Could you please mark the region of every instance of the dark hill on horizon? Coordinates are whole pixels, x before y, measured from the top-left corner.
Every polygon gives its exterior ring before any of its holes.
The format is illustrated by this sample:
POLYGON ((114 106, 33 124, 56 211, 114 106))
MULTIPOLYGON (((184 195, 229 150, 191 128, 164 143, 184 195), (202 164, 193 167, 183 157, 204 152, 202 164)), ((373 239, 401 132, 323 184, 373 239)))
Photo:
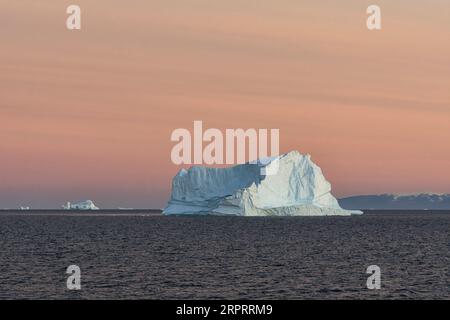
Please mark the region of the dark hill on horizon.
POLYGON ((377 195, 367 195, 353 196, 339 199, 338 201, 341 207, 345 209, 367 209, 390 210, 405 210, 409 209, 422 210, 450 210, 450 194, 430 194, 422 193, 424 194, 402 195, 385 194, 377 195))

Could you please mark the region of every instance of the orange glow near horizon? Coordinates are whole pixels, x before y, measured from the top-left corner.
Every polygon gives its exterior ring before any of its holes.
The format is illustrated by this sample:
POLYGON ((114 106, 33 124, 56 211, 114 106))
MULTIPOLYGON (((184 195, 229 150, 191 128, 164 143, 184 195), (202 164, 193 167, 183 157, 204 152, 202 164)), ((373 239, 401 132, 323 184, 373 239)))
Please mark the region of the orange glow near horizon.
POLYGON ((447 172, 450 165, 450 1, 433 0, 433 6, 416 0, 376 1, 382 10, 383 26, 382 31, 368 31, 365 24, 367 6, 373 1, 348 0, 329 4, 310 1, 254 1, 164 0, 116 2, 78 0, 77 4, 82 8, 82 31, 69 31, 65 28, 66 8, 73 1, 0 1, 0 208, 29 204, 34 207, 53 207, 65 202, 91 198, 102 207, 163 207, 169 197, 171 179, 180 168, 172 163, 170 133, 177 128, 192 128, 194 120, 202 120, 206 128, 280 128, 280 152, 295 150, 310 154, 331 183, 336 196, 379 193, 450 192, 450 179, 447 172))

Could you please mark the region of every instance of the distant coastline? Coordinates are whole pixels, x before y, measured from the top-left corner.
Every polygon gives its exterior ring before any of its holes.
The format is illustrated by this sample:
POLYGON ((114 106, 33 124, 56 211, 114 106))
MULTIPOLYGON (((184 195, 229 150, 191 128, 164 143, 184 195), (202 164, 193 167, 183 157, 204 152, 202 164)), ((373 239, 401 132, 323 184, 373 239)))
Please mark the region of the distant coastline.
MULTIPOLYGON (((0 216, 82 216, 100 216, 122 217, 131 216, 166 217, 214 217, 218 218, 229 217, 224 215, 208 215, 194 214, 186 216, 187 215, 164 215, 162 209, 132 209, 128 210, 118 209, 82 210, 45 209, 33 209, 29 210, 11 209, 0 209, 0 216)), ((445 215, 450 214, 450 209, 362 209, 365 215, 418 215, 427 215, 434 214, 445 215)), ((321 216, 315 217, 301 216, 283 217, 268 216, 264 217, 244 217, 245 219, 252 218, 260 219, 261 218, 291 218, 295 219, 310 218, 321 218, 321 216)), ((334 216, 322 216, 322 218, 331 218, 334 216)), ((228 216, 234 218, 240 218, 237 216, 228 216)))
POLYGON ((339 204, 346 209, 358 209, 362 210, 366 209, 379 210, 450 210, 450 194, 419 193, 420 194, 407 194, 403 195, 391 194, 367 195, 350 196, 350 197, 338 199, 339 204))

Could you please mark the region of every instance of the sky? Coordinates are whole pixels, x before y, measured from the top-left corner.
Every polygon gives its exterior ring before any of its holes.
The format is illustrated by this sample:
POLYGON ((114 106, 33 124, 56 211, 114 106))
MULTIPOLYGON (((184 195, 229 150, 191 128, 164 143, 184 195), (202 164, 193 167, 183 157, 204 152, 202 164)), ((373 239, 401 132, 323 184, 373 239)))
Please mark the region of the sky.
POLYGON ((171 161, 171 132, 178 128, 192 129, 194 120, 202 120, 204 128, 276 128, 280 130, 280 153, 296 150, 310 154, 332 185, 333 194, 338 197, 360 194, 389 193, 450 192, 450 2, 446 0, 423 1, 413 0, 351 0, 335 1, 267 0, 122 0, 70 1, 0 0, 0 208, 14 208, 27 205, 37 208, 57 208, 67 201, 93 199, 100 207, 162 208, 169 198, 172 178, 180 168, 171 161), (371 3, 381 6, 382 30, 368 31, 366 9, 371 3), (81 6, 81 30, 67 30, 66 9, 71 3, 81 6))

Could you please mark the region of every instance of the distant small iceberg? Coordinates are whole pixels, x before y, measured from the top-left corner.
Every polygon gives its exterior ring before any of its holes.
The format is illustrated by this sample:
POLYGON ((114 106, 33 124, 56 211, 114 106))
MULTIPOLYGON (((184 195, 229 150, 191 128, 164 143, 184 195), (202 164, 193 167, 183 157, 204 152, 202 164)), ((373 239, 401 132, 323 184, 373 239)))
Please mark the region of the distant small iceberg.
POLYGON ((66 204, 62 206, 64 210, 99 210, 99 207, 96 206, 92 200, 87 200, 82 202, 76 203, 67 202, 66 204))

